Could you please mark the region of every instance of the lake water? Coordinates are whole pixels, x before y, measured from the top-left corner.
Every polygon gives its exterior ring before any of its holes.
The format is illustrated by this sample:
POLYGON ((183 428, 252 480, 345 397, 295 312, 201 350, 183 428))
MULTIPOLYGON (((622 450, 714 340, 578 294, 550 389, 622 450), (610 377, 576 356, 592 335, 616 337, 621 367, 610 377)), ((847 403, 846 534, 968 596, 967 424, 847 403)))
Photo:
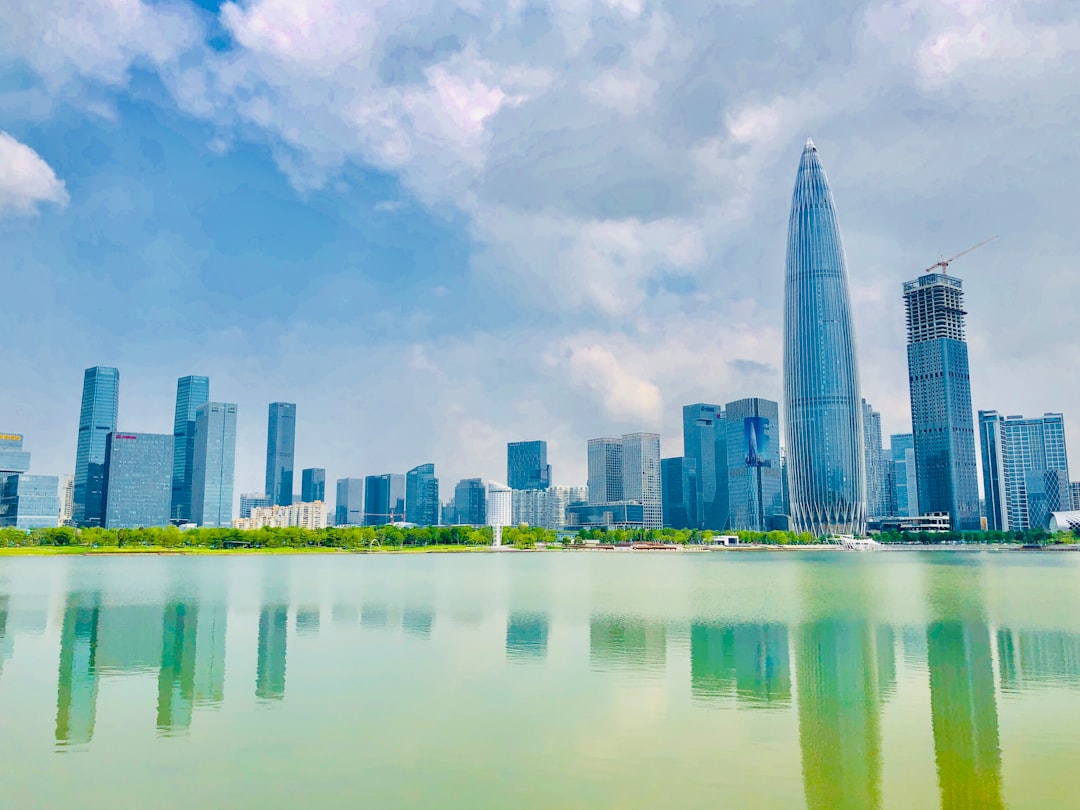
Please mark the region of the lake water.
POLYGON ((1080 553, 590 553, 181 557, 0 558, 0 808, 370 807, 509 808, 1066 808, 1080 805, 1080 553))

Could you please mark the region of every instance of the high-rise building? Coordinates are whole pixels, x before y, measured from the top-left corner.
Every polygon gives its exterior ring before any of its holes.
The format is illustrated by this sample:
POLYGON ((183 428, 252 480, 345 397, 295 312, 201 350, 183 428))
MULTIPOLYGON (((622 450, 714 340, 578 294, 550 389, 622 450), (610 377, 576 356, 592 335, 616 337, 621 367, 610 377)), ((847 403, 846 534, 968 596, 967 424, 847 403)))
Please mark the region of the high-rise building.
POLYGON ((293 481, 296 415, 296 405, 292 403, 277 402, 269 404, 267 443, 266 481, 265 492, 272 497, 274 505, 290 505, 293 500, 293 481))
POLYGON ((174 435, 124 432, 118 431, 110 434, 107 441, 104 516, 104 526, 109 529, 165 526, 169 523, 174 481, 174 435))
POLYGON ((435 475, 434 464, 428 463, 416 466, 406 474, 405 521, 421 526, 431 526, 438 525, 439 511, 439 482, 435 475))
POLYGON ((364 480, 360 478, 343 478, 336 481, 336 495, 335 526, 363 525, 364 521, 363 504, 364 480))
POLYGON ((209 401, 209 377, 189 375, 178 379, 174 419, 174 442, 171 495, 171 519, 179 521, 190 521, 192 485, 192 471, 194 452, 194 434, 197 408, 209 401))
POLYGON ((478 478, 460 480, 455 487, 455 522, 459 525, 474 525, 481 526, 487 524, 486 511, 486 490, 483 480, 478 478))
POLYGON ((724 410, 720 405, 700 403, 683 406, 683 429, 684 457, 694 460, 697 479, 696 502, 692 510, 696 517, 695 528, 722 530, 728 527, 727 457, 726 440, 727 436, 724 410))
POLYGON ((486 524, 493 528, 493 545, 502 546, 502 529, 512 524, 512 501, 513 491, 507 486, 490 480, 486 486, 485 515, 486 524))
POLYGON ((542 440, 507 443, 507 485, 513 490, 546 490, 551 484, 551 468, 547 461, 547 442, 542 440))
POLYGON ((909 381, 919 506, 922 513, 948 513, 954 530, 966 531, 980 529, 979 501, 967 347, 965 340, 962 280, 944 273, 930 273, 903 284, 907 324, 909 381))
POLYGON ((881 429, 881 417, 864 398, 861 402, 863 415, 864 461, 866 479, 867 517, 884 517, 889 513, 887 483, 887 474, 881 429))
POLYGON ((6 433, 0 435, 0 475, 28 472, 30 466, 31 454, 23 449, 23 435, 6 433))
POLYGON ((60 503, 59 508, 59 526, 73 526, 74 482, 74 476, 71 474, 67 474, 60 477, 59 492, 60 503))
POLYGON ((699 522, 696 514, 697 498, 697 482, 696 459, 683 457, 661 459, 662 512, 665 528, 682 529, 697 529, 699 522))
POLYGON ((322 468, 307 468, 302 470, 301 493, 301 501, 305 503, 312 503, 318 501, 325 502, 326 498, 325 486, 326 470, 322 468))
POLYGON ((809 139, 804 149, 796 179, 789 221, 785 289, 784 349, 784 397, 789 484, 793 529, 819 535, 864 533, 866 520, 866 488, 860 384, 845 258, 831 191, 814 143, 809 139))
POLYGON ((118 415, 119 373, 115 367, 93 367, 85 370, 80 415, 73 498, 73 519, 78 526, 102 526, 103 515, 106 443, 108 434, 116 430, 118 415))
POLYGON ((1042 417, 1003 416, 994 410, 979 410, 978 417, 983 469, 983 483, 988 528, 992 530, 1022 530, 1047 527, 1050 512, 1068 510, 1071 506, 1071 496, 1068 490, 1069 478, 1063 414, 1047 413, 1042 417))
POLYGON ((1071 500, 1071 509, 1075 511, 1080 511, 1080 482, 1074 481, 1069 484, 1071 500))
POLYGON ((588 495, 589 503, 597 504, 620 501, 623 497, 622 440, 615 438, 599 438, 588 440, 588 495))
POLYGON ((729 521, 729 528, 739 530, 766 531, 777 527, 776 520, 784 513, 782 476, 779 449, 779 406, 775 401, 759 398, 746 398, 729 403, 725 406, 726 442, 727 455, 726 464, 729 521))
POLYGON ((232 523, 232 514, 235 460, 237 405, 231 403, 209 402, 196 409, 195 446, 193 458, 192 522, 204 527, 229 528, 232 523))
POLYGON ((562 530, 567 524, 567 507, 572 504, 587 502, 587 487, 556 486, 543 490, 515 490, 513 494, 512 509, 512 526, 524 524, 554 530, 562 530))
POLYGON ((450 500, 441 504, 440 511, 440 526, 452 526, 456 524, 455 504, 455 500, 450 500))
POLYGON ((266 507, 272 505, 272 500, 269 495, 262 493, 242 493, 240 496, 239 509, 239 518, 250 518, 253 509, 266 507))
POLYGON ((405 521, 405 476, 400 474, 366 475, 365 482, 364 509, 364 525, 377 526, 405 521))
POLYGON ((59 503, 58 491, 59 481, 57 476, 35 475, 24 473, 0 473, 0 527, 10 527, 25 529, 56 527, 58 523, 59 503))
POLYGON ((624 500, 641 502, 643 513, 643 529, 660 529, 663 525, 661 490, 660 457, 660 436, 654 433, 634 433, 622 436, 622 460, 623 482, 622 491, 624 500))
POLYGON ((889 511, 891 516, 914 517, 919 515, 917 479, 914 446, 914 438, 912 434, 893 434, 890 438, 889 480, 890 486, 889 511))

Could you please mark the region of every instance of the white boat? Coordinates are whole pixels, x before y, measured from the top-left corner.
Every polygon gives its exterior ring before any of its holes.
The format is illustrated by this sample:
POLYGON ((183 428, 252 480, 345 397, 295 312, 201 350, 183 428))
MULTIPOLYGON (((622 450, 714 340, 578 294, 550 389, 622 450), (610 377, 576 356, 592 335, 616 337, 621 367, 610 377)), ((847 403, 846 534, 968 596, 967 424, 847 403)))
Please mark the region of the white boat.
POLYGON ((853 551, 871 551, 878 548, 882 545, 871 538, 858 538, 848 535, 838 537, 844 550, 853 551))

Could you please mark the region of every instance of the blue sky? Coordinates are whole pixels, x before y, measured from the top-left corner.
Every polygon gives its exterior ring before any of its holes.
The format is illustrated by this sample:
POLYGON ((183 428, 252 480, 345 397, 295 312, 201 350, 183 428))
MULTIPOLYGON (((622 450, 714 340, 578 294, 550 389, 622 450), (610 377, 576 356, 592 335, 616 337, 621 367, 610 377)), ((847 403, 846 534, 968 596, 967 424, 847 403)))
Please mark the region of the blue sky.
POLYGON ((835 4, 662 3, 639 0, 384 3, 337 0, 250 0, 227 4, 130 0, 11 0, 0 9, 0 212, 7 334, 0 430, 25 433, 37 473, 64 473, 73 467, 82 368, 100 363, 121 369, 121 427, 168 432, 177 376, 209 373, 213 398, 240 403, 237 492, 261 490, 268 401, 298 403, 298 465, 328 467, 328 478, 395 471, 433 460, 447 495, 463 476, 505 477, 505 442, 547 437, 556 483, 584 484, 586 439, 638 430, 659 430, 665 456, 681 453, 680 405, 780 394, 781 304, 787 209, 802 142, 812 134, 833 185, 848 256, 864 394, 882 413, 886 433, 909 430, 901 284, 938 259, 997 233, 1001 238, 958 262, 953 271, 966 280, 975 407, 1030 414, 1063 410, 1076 447, 1078 244, 1075 207, 1080 9, 1063 2, 900 0, 835 4))

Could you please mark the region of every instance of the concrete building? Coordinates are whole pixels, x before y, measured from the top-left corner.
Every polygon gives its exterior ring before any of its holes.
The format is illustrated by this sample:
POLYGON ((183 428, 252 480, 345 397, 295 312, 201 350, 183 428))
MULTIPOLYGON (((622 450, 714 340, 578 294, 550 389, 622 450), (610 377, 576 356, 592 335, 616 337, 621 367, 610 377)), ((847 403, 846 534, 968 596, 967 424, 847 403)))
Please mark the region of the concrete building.
POLYGON ((553 530, 561 530, 567 526, 567 507, 576 503, 583 503, 587 501, 587 487, 556 486, 543 490, 517 490, 513 491, 512 516, 512 525, 520 525, 537 526, 553 530))
POLYGON ((658 433, 634 433, 622 436, 622 446, 623 496, 625 500, 642 503, 643 529, 659 529, 663 527, 661 478, 660 463, 660 438, 658 433))
POLYGON ((486 486, 486 524, 493 528, 493 545, 497 547, 502 545, 502 532, 504 528, 512 524, 512 490, 507 486, 490 480, 486 486))
POLYGON ((275 505, 253 508, 249 518, 240 518, 233 521, 232 527, 245 530, 259 529, 264 527, 275 528, 297 527, 310 530, 317 530, 327 527, 328 510, 325 503, 318 501, 311 503, 296 503, 285 506, 275 505))

